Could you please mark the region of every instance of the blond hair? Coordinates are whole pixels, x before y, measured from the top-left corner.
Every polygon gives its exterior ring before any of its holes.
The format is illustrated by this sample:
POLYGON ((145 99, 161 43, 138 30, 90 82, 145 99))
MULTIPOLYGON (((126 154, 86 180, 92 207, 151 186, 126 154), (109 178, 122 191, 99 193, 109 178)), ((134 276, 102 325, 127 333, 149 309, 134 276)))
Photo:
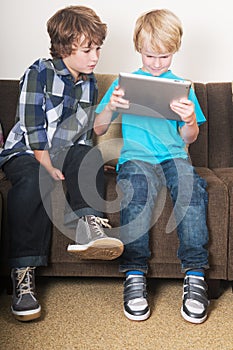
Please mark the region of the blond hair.
POLYGON ((51 42, 50 52, 53 58, 63 58, 70 55, 72 53, 74 45, 80 44, 80 40, 81 41, 87 42, 88 46, 95 44, 101 46, 106 36, 107 27, 106 24, 102 23, 100 19, 93 10, 87 7, 83 6, 69 6, 65 8, 60 10, 59 10, 48 20, 47 25, 47 30, 50 37, 50 44, 51 42))
POLYGON ((180 47, 183 31, 181 22, 177 16, 169 10, 165 9, 156 9, 158 10, 153 10, 141 15, 137 20, 134 31, 134 44, 136 51, 141 52, 141 50, 145 41, 150 44, 152 50, 158 53, 163 53, 164 49, 168 53, 174 53, 178 51, 180 47))

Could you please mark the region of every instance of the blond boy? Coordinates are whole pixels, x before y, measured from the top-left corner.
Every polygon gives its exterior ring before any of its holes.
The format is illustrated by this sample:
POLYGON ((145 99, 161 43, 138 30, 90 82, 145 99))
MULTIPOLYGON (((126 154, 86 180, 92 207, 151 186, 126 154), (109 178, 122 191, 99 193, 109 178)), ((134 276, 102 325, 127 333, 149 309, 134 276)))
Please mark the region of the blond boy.
MULTIPOLYGON (((206 320, 208 301, 206 283, 204 279, 205 271, 208 267, 208 252, 206 247, 208 242, 208 232, 206 222, 207 196, 206 183, 196 172, 189 160, 186 145, 193 142, 197 139, 200 125, 206 121, 192 88, 188 98, 173 102, 169 107, 180 116, 181 121, 122 114, 122 132, 124 141, 117 167, 117 182, 123 193, 123 198, 121 204, 121 238, 124 243, 124 252, 121 258, 120 271, 126 274, 126 279, 124 283, 124 313, 129 319, 137 321, 146 320, 150 315, 146 289, 146 276, 149 267, 148 260, 150 256, 149 235, 152 219, 153 209, 156 204, 159 192, 162 186, 166 186, 170 192, 174 206, 174 212, 177 224, 177 231, 180 243, 178 251, 178 256, 181 261, 181 270, 185 273, 183 292, 183 298, 181 313, 185 320, 194 323, 202 323, 206 320)), ((170 69, 173 57, 180 47, 183 32, 181 22, 171 11, 164 9, 150 11, 139 17, 136 23, 134 34, 134 43, 136 51, 141 55, 142 67, 132 73, 136 74, 171 79, 180 79, 170 69)), ((118 85, 117 79, 109 89, 98 106, 94 127, 96 134, 100 135, 106 132, 111 122, 117 115, 117 107, 128 109, 130 101, 124 100, 124 92, 118 85)))

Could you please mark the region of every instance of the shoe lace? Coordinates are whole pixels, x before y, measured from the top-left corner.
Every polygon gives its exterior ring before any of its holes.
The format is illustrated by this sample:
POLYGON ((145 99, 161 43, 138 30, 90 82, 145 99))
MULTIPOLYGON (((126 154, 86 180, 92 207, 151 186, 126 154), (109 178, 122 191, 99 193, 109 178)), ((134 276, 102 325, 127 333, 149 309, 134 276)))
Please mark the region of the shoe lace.
POLYGON ((30 293, 34 293, 33 289, 32 280, 32 271, 36 268, 28 267, 26 268, 16 269, 17 277, 16 275, 17 285, 17 289, 19 296, 30 293))
POLYGON ((93 228, 97 234, 104 233, 101 231, 101 227, 111 228, 111 226, 108 222, 110 221, 107 219, 94 216, 91 216, 91 223, 93 228))

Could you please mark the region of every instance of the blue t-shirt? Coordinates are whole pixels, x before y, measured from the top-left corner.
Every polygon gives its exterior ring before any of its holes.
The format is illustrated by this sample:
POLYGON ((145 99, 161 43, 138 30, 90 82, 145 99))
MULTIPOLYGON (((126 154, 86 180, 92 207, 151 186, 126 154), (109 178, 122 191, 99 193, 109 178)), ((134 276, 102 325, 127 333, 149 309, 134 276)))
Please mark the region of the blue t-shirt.
MULTIPOLYGON (((123 145, 118 163, 118 166, 129 160, 139 160, 151 163, 152 164, 157 164, 170 159, 179 158, 187 159, 188 157, 186 144, 185 144, 180 135, 179 130, 184 124, 184 122, 159 118, 141 116, 129 114, 122 114, 122 127, 123 145)), ((194 103, 196 116, 198 125, 200 125, 206 121, 206 119, 201 109, 198 101, 193 89, 191 87, 189 95, 189 99, 194 103)), ((101 112, 109 101, 115 86, 118 85, 118 78, 112 84, 97 107, 96 112, 97 114, 101 112)), ((170 70, 159 76, 162 78, 175 79, 184 80, 182 78, 175 76, 170 70)), ((153 76, 150 74, 140 69, 132 73, 153 76)), ((117 113, 113 113, 113 119, 117 118, 117 113)))

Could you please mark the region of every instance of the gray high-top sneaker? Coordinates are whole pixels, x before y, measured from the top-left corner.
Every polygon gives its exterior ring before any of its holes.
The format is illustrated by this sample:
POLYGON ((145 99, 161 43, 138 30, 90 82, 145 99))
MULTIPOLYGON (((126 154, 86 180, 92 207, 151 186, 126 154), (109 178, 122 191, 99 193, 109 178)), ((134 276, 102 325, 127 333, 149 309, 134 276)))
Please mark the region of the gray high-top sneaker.
POLYGON ((28 321, 36 319, 40 317, 41 313, 41 308, 35 296, 35 267, 25 267, 21 268, 13 268, 11 271, 11 277, 13 285, 13 297, 11 309, 14 316, 20 321, 28 321))
POLYGON ((87 215, 79 219, 76 231, 76 235, 75 244, 70 244, 67 249, 68 252, 74 253, 81 259, 92 259, 107 260, 111 260, 115 259, 121 255, 124 249, 123 244, 119 239, 107 236, 102 228, 105 227, 112 228, 109 224, 107 219, 105 219, 91 215, 87 215))

